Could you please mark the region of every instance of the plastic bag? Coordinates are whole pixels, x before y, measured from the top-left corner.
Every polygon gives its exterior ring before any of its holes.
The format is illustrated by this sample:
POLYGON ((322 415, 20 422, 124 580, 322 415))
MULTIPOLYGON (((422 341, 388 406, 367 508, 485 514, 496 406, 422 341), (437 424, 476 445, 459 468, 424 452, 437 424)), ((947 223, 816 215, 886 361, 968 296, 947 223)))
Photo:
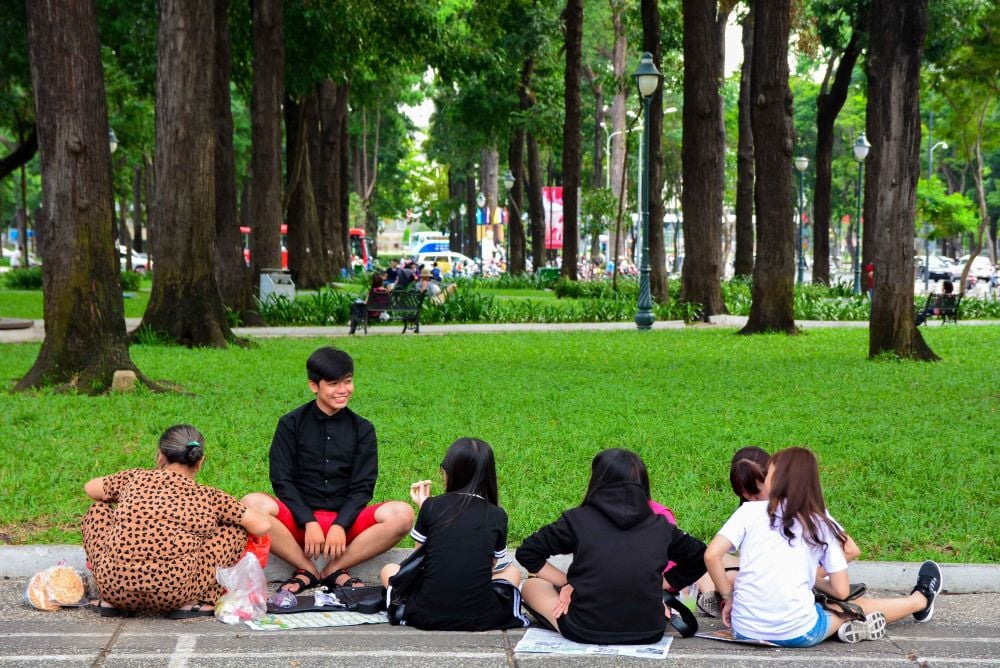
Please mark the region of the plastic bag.
POLYGON ((248 552, 231 568, 218 568, 216 578, 219 584, 226 589, 226 593, 216 602, 215 617, 224 623, 231 624, 261 619, 267 611, 267 583, 264 573, 256 556, 248 552))
POLYGON ((28 605, 38 610, 53 611, 58 610, 62 607, 79 607, 87 604, 88 600, 86 582, 82 574, 70 566, 64 560, 34 575, 29 582, 23 594, 23 601, 28 605))

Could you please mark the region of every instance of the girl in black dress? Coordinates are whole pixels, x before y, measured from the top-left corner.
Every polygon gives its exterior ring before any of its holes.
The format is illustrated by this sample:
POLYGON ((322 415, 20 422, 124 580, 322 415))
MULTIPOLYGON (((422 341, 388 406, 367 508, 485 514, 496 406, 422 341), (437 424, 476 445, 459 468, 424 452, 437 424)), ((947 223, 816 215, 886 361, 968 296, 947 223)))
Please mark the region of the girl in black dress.
MULTIPOLYGON (((411 535, 424 555, 423 573, 403 604, 401 624, 429 630, 477 631, 525 627, 529 621, 522 615, 519 590, 520 573, 512 562, 505 560, 508 519, 504 510, 497 505, 497 482, 494 455, 488 443, 474 438, 460 438, 450 446, 441 465, 446 493, 436 497, 430 497, 430 480, 424 480, 411 485, 410 495, 420 510, 411 535)), ((381 582, 387 587, 390 578, 399 571, 399 564, 388 564, 381 570, 381 582)))

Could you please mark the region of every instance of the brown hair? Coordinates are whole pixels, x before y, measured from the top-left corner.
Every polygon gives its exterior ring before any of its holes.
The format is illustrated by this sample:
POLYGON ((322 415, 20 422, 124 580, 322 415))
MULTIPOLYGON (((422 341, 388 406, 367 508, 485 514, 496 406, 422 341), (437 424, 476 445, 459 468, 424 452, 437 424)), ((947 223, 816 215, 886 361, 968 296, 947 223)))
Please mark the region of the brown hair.
POLYGON ((371 289, 382 288, 384 284, 384 280, 383 275, 379 272, 373 272, 371 280, 371 289))
POLYGON ((754 446, 740 448, 733 456, 730 468, 730 481, 733 491, 740 499, 741 506, 745 501, 750 500, 760 492, 766 476, 770 456, 764 449, 754 446))
POLYGON ((793 525, 797 518, 803 531, 802 539, 809 545, 826 548, 827 543, 820 538, 820 525, 825 524, 842 545, 846 540, 846 534, 828 517, 819 477, 817 460, 813 452, 803 447, 793 447, 777 452, 771 457, 769 465, 772 469, 768 510, 771 528, 777 528, 780 522, 780 532, 790 544, 795 537, 793 525), (780 505, 781 517, 777 516, 780 505))

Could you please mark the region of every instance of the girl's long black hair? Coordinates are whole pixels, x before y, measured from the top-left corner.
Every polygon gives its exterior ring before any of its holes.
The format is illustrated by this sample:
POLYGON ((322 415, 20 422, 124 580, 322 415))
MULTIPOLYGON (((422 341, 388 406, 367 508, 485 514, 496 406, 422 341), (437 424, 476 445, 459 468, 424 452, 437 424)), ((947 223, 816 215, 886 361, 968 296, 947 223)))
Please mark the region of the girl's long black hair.
POLYGON ((651 497, 649 478, 647 470, 643 461, 636 453, 625 449, 613 448, 597 453, 592 462, 592 472, 582 505, 586 505, 597 491, 606 485, 624 482, 632 482, 640 484, 644 490, 647 500, 651 497))
POLYGON ((842 546, 846 539, 846 534, 828 517, 819 477, 817 460, 813 452, 803 447, 793 447, 778 452, 770 458, 769 465, 772 469, 768 511, 771 527, 777 529, 790 544, 795 537, 793 526, 796 518, 801 525, 803 534, 802 538, 807 544, 826 549, 827 543, 821 539, 821 525, 826 525, 842 546))
POLYGON ((441 464, 441 468, 446 476, 446 493, 456 493, 464 495, 454 509, 454 514, 444 523, 445 527, 465 511, 474 501, 475 495, 481 497, 491 504, 498 505, 498 488, 494 455, 491 446, 486 442, 476 438, 464 437, 458 439, 451 444, 441 464))

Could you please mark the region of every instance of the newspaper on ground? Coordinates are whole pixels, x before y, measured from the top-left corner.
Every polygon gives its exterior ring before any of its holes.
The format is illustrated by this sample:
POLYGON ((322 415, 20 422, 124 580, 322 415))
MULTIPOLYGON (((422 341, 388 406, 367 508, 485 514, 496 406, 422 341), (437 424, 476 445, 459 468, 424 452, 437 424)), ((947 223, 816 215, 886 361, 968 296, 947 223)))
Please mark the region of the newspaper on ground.
POLYGON ((665 636, 657 644, 643 645, 592 645, 573 642, 564 638, 556 632, 537 628, 529 628, 515 647, 515 652, 568 654, 573 655, 595 655, 661 659, 665 659, 673 639, 673 636, 665 636))
POLYGON ((309 612, 294 614, 267 614, 259 620, 245 622, 252 630, 265 631, 348 626, 367 624, 373 624, 388 623, 388 618, 385 612, 371 614, 343 611, 331 612, 309 612))
POLYGON ((727 629, 707 632, 698 632, 694 636, 708 639, 726 642, 772 647, 779 647, 779 645, 765 640, 736 638, 733 634, 731 630, 727 629))

